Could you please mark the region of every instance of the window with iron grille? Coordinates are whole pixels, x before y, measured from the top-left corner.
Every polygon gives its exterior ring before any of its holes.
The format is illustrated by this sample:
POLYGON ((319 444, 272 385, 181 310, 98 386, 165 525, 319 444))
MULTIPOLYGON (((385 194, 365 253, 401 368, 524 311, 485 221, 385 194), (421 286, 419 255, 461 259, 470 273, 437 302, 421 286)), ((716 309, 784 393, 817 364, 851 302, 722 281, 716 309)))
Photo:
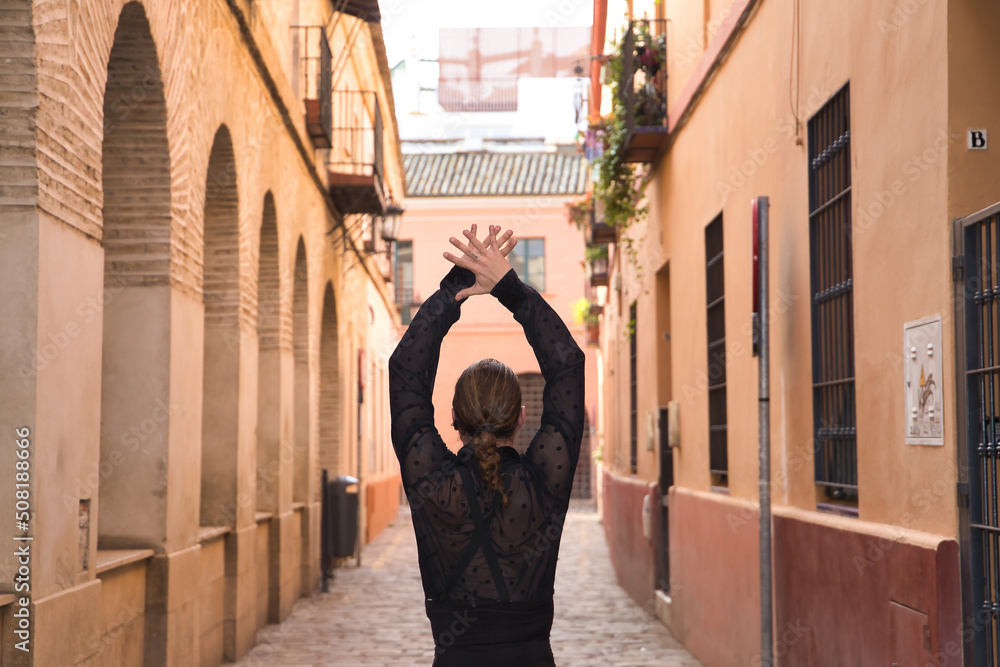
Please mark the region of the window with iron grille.
POLYGON ((722 216, 718 215, 705 229, 706 276, 708 375, 709 441, 710 471, 714 477, 713 482, 726 483, 728 473, 727 430, 726 355, 724 284, 724 249, 722 216))
POLYGON ((395 245, 395 269, 396 277, 395 281, 396 302, 400 307, 402 325, 408 325, 412 318, 413 312, 413 252, 412 241, 397 241, 395 245))
POLYGON ((835 499, 854 499, 857 493, 857 455, 854 362, 850 126, 850 108, 849 87, 845 86, 826 103, 808 123, 809 155, 809 207, 814 435, 815 439, 815 482, 825 487, 828 497, 835 499))
POLYGON ((545 292, 545 238, 539 238, 519 239, 519 241, 509 256, 511 267, 515 269, 520 279, 540 292, 545 292))
POLYGON ((637 343, 636 338, 637 326, 637 303, 633 301, 630 307, 629 337, 630 343, 630 470, 633 474, 637 472, 638 436, 637 432, 638 422, 637 399, 637 343))

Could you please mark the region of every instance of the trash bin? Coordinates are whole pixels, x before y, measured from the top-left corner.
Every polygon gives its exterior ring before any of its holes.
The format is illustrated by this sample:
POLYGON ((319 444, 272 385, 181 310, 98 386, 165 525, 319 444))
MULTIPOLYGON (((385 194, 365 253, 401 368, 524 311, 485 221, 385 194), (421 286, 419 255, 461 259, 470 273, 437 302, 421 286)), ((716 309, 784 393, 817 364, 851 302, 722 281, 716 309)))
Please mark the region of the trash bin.
POLYGON ((332 500, 331 504, 333 519, 333 556, 338 557, 349 557, 354 555, 358 531, 358 519, 359 497, 357 487, 352 491, 348 491, 348 487, 357 486, 359 480, 351 476, 342 475, 331 481, 332 500))
POLYGON ((349 487, 358 485, 358 479, 350 476, 343 475, 330 480, 327 472, 324 468, 322 472, 321 543, 321 565, 323 572, 323 589, 328 590, 328 580, 332 579, 335 559, 354 555, 358 532, 358 517, 359 499, 357 489, 349 491, 349 487))

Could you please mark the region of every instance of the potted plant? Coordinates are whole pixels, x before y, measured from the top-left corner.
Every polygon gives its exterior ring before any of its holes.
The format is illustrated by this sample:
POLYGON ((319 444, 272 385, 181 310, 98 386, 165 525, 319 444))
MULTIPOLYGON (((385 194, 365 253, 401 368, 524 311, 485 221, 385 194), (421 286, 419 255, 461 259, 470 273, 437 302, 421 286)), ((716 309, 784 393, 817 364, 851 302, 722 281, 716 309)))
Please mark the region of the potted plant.
POLYGON ((606 286, 608 283, 608 244, 595 244, 587 247, 585 251, 585 259, 587 266, 587 270, 590 280, 591 286, 606 286))
POLYGON ((572 307, 575 323, 585 325, 587 330, 587 342, 590 346, 599 344, 599 335, 600 331, 599 322, 599 315, 603 312, 603 308, 597 305, 585 297, 582 297, 574 303, 572 307))
POLYGON ((640 126, 651 126, 662 125, 666 117, 666 101, 664 91, 664 80, 667 72, 663 66, 666 60, 666 43, 665 34, 654 35, 650 33, 649 21, 637 21, 631 27, 635 38, 634 49, 634 59, 643 76, 641 85, 635 92, 635 125, 640 126))
POLYGON ((592 191, 589 191, 581 197, 566 204, 568 222, 575 224, 577 228, 583 230, 590 222, 594 204, 593 195, 592 191))
POLYGON ((613 230, 616 247, 624 252, 623 261, 632 265, 641 281, 642 270, 636 240, 628 233, 629 228, 645 219, 649 209, 643 193, 652 171, 648 162, 630 157, 629 150, 632 135, 637 126, 663 126, 666 116, 666 101, 663 93, 666 74, 666 38, 659 30, 651 31, 649 20, 631 22, 623 31, 614 51, 607 55, 603 63, 608 73, 611 113, 602 120, 603 151, 594 162, 597 177, 594 187, 600 220, 613 230))

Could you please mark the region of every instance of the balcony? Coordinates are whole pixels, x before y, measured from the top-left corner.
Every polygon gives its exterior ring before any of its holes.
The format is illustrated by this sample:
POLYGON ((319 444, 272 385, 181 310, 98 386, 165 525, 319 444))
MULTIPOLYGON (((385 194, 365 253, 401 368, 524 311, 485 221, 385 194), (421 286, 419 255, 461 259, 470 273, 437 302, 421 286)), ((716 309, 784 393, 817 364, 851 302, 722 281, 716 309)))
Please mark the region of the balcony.
POLYGON ((300 58, 299 79, 299 88, 301 92, 308 134, 315 148, 330 148, 332 144, 332 121, 333 117, 331 92, 332 88, 332 52, 323 26, 295 26, 300 42, 299 47, 304 55, 300 58))
POLYGON ((590 210, 590 225, 588 242, 592 244, 604 244, 617 242, 617 231, 615 227, 605 222, 604 211, 605 205, 602 198, 596 197, 593 205, 590 210))
POLYGON ((440 78, 438 86, 438 102, 447 112, 482 112, 487 111, 508 112, 517 110, 517 77, 490 77, 474 79, 448 78, 440 78))
POLYGON ((608 266, 609 264, 608 253, 608 246, 604 244, 588 246, 585 251, 585 259, 587 267, 587 273, 591 287, 606 286, 609 284, 608 266))
POLYGON ((331 197, 341 214, 363 214, 382 215, 386 208, 386 196, 384 185, 383 123, 377 95, 372 91, 339 91, 332 92, 332 109, 335 122, 331 132, 331 147, 327 167, 331 197))
POLYGON ((367 17, 377 17, 378 10, 376 2, 350 0, 342 13, 359 18, 348 30, 348 43, 337 57, 335 63, 328 36, 332 30, 322 25, 295 26, 297 37, 295 46, 301 54, 298 87, 302 97, 306 128, 315 149, 329 149, 326 164, 331 198, 342 215, 359 214, 384 215, 387 197, 384 185, 383 123, 377 94, 373 91, 353 90, 336 90, 340 75, 347 64, 347 55, 367 17))
POLYGON ((655 160, 665 146, 668 138, 667 95, 667 28, 665 19, 644 19, 631 21, 627 30, 623 36, 621 49, 622 73, 618 88, 619 102, 624 109, 627 133, 623 148, 623 162, 649 163, 655 160))

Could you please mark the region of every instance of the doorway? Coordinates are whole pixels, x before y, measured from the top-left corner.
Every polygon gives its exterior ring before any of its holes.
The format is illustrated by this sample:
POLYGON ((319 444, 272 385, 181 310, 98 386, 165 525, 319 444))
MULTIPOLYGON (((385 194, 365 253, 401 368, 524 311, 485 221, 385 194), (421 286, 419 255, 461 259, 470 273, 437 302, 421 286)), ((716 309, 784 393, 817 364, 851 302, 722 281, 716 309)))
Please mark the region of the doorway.
POLYGON ((669 442, 668 405, 672 399, 671 332, 669 263, 658 272, 656 278, 656 316, 657 338, 656 346, 657 382, 659 413, 659 442, 658 446, 660 505, 658 513, 659 522, 655 547, 656 573, 656 587, 666 594, 670 594, 669 519, 669 491, 674 482, 674 469, 673 452, 669 442))

